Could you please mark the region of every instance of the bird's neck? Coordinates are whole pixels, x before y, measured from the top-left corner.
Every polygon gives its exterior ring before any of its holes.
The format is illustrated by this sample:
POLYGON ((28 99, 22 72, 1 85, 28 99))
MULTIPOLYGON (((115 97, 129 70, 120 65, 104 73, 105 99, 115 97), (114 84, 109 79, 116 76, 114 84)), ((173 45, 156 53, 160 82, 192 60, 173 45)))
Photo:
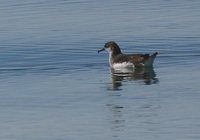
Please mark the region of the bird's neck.
POLYGON ((109 52, 109 64, 111 68, 113 65, 113 61, 114 57, 115 57, 120 54, 123 54, 120 52, 118 53, 114 52, 110 51, 112 52, 109 52))
POLYGON ((109 52, 109 64, 111 68, 112 66, 113 60, 112 62, 113 58, 113 53, 111 52, 109 52))

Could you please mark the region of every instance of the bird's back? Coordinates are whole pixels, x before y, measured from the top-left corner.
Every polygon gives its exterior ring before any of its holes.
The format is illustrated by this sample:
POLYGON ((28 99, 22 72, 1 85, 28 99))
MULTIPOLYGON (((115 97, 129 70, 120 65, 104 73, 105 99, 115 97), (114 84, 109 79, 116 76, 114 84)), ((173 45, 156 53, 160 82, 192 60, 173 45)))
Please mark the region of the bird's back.
POLYGON ((124 63, 122 62, 132 63, 136 66, 140 66, 145 64, 145 63, 149 58, 150 57, 149 54, 127 54, 129 55, 123 54, 119 54, 113 57, 113 63, 124 63))

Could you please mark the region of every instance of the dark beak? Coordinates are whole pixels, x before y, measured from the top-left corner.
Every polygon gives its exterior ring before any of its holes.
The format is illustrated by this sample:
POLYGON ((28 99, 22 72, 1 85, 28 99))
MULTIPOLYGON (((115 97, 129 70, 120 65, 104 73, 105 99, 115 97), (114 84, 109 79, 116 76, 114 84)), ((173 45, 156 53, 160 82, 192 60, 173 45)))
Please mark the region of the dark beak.
POLYGON ((103 51, 105 51, 105 48, 101 48, 103 49, 98 50, 98 54, 99 53, 103 51))

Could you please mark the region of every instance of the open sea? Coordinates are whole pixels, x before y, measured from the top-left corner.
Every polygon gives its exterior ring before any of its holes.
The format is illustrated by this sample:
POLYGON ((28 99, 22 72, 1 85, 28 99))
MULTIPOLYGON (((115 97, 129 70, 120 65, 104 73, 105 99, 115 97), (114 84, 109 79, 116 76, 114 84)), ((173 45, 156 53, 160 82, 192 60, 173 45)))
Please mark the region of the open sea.
POLYGON ((194 0, 113 0, 13 0, 0 0, 0 140, 7 140, 171 140, 200 140, 200 135, 200 11, 200 0, 194 0), (128 76, 114 74, 110 71, 108 63, 108 53, 104 52, 98 54, 97 50, 101 49, 107 41, 117 41, 124 53, 148 53, 159 52, 154 64, 154 68, 149 71, 136 71, 128 76))

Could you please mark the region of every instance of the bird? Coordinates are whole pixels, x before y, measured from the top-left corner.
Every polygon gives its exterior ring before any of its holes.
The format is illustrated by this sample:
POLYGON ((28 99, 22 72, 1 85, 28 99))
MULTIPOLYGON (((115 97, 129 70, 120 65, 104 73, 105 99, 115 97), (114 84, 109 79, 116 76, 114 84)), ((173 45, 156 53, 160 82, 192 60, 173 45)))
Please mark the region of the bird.
POLYGON ((126 68, 130 68, 147 67, 152 67, 155 59, 158 53, 158 52, 153 53, 152 55, 148 54, 126 54, 122 53, 122 52, 119 46, 116 42, 112 41, 108 41, 110 42, 105 43, 104 47, 102 49, 98 50, 98 54, 99 53, 103 51, 107 51, 109 54, 109 63, 110 67, 114 69, 126 68))

